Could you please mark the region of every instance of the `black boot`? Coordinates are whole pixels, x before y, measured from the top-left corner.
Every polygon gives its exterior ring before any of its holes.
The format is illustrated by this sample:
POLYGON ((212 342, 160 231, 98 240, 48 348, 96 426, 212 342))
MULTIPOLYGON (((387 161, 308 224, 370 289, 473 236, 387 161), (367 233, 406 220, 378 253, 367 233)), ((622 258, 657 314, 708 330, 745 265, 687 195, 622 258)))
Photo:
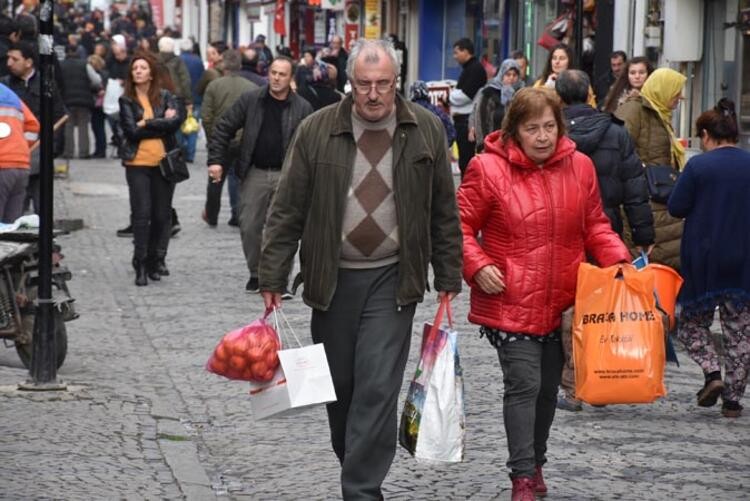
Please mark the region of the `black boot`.
POLYGON ((136 259, 134 263, 136 268, 135 286, 144 286, 148 285, 148 280, 147 265, 145 260, 140 260, 136 259))
POLYGON ((169 270, 166 266, 164 258, 160 258, 156 260, 155 264, 155 268, 157 272, 158 272, 160 276, 167 276, 171 275, 169 270))
POLYGON ((161 275, 158 269, 158 259, 154 258, 149 258, 147 266, 147 274, 149 279, 153 281, 161 281, 161 275))

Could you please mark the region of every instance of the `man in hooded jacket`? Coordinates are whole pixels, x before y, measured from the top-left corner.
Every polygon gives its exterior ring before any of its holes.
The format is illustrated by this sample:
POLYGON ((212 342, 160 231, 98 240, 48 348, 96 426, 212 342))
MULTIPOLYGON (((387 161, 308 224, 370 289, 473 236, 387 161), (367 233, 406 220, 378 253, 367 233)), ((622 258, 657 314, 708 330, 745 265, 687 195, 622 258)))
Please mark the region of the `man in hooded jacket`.
MULTIPOLYGON (((578 150, 591 158, 595 167, 604 211, 611 223, 612 229, 622 237, 623 231, 622 209, 631 225, 634 244, 643 252, 650 252, 655 238, 653 219, 644 168, 635 150, 634 144, 622 121, 610 114, 598 111, 587 103, 590 83, 587 74, 579 70, 565 70, 558 75, 554 86, 565 105, 564 112, 569 137, 575 142, 578 150)), ((564 335, 565 359, 561 383, 561 393, 558 397, 557 408, 576 412, 582 410, 581 402, 574 397, 575 378, 569 337, 564 335)))

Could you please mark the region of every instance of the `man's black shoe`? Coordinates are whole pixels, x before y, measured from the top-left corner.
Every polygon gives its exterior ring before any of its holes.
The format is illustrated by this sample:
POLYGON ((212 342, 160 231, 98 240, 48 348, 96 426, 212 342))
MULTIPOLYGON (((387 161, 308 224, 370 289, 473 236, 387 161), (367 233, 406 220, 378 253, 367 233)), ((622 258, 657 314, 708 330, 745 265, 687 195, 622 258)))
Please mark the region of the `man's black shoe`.
POLYGON ((116 230, 116 236, 126 238, 134 236, 133 235, 133 231, 132 224, 131 224, 126 227, 121 229, 116 230))
POLYGON ((290 290, 286 289, 285 290, 282 294, 281 297, 282 300, 290 300, 294 298, 294 295, 290 290))
POLYGON ((246 292, 253 293, 258 293, 259 291, 259 282, 257 277, 251 277, 248 281, 246 285, 246 292))
POLYGON ((230 226, 237 227, 239 226, 238 218, 236 216, 232 216, 229 220, 227 224, 230 226))

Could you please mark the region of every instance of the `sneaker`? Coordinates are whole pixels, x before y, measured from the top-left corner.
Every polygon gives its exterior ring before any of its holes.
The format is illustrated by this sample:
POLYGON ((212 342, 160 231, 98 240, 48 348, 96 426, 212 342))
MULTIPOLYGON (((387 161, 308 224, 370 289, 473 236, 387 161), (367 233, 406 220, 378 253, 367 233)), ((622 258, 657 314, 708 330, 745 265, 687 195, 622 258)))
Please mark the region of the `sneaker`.
POLYGON ((257 277, 251 277, 248 281, 245 288, 246 292, 253 293, 258 293, 259 291, 259 282, 257 277))
POLYGON ((716 404, 718 399, 724 388, 724 384, 722 380, 714 379, 706 382, 704 386, 697 394, 697 405, 703 407, 710 407, 716 404))
POLYGON ((743 407, 736 401, 723 401, 721 412, 724 417, 731 418, 735 418, 740 417, 743 407))
POLYGON ((131 224, 126 227, 121 229, 117 229, 116 234, 117 236, 126 238, 134 236, 133 235, 133 231, 132 224, 131 224))
POLYGON ((285 290, 282 294, 281 297, 282 300, 290 300, 294 298, 294 295, 290 290, 286 289, 285 290))
POLYGON ((239 226, 239 222, 237 217, 236 216, 232 216, 229 220, 227 224, 230 226, 237 227, 239 226))
POLYGON ((548 490, 543 477, 541 464, 535 467, 534 486, 534 490, 537 497, 546 497, 548 490))
POLYGON ((582 405, 581 401, 572 397, 568 395, 564 392, 561 392, 558 394, 556 407, 559 409, 574 412, 582 411, 582 405))
POLYGON ((533 479, 528 477, 519 477, 512 479, 512 494, 511 501, 535 501, 535 483, 533 479))

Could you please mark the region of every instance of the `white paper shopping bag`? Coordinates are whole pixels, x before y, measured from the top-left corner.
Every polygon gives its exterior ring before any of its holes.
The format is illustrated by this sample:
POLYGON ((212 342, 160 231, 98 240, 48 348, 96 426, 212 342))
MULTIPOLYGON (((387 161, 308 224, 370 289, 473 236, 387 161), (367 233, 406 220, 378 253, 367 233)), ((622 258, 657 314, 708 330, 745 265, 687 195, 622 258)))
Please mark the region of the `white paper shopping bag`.
MULTIPOLYGON (((264 383, 251 383, 250 397, 253 414, 256 419, 262 419, 290 409, 296 409, 311 405, 336 401, 336 396, 323 344, 315 344, 303 347, 289 326, 289 332, 295 339, 298 348, 283 349, 278 352, 280 365, 271 381, 264 383)), ((277 326, 277 332, 282 332, 277 326)))

